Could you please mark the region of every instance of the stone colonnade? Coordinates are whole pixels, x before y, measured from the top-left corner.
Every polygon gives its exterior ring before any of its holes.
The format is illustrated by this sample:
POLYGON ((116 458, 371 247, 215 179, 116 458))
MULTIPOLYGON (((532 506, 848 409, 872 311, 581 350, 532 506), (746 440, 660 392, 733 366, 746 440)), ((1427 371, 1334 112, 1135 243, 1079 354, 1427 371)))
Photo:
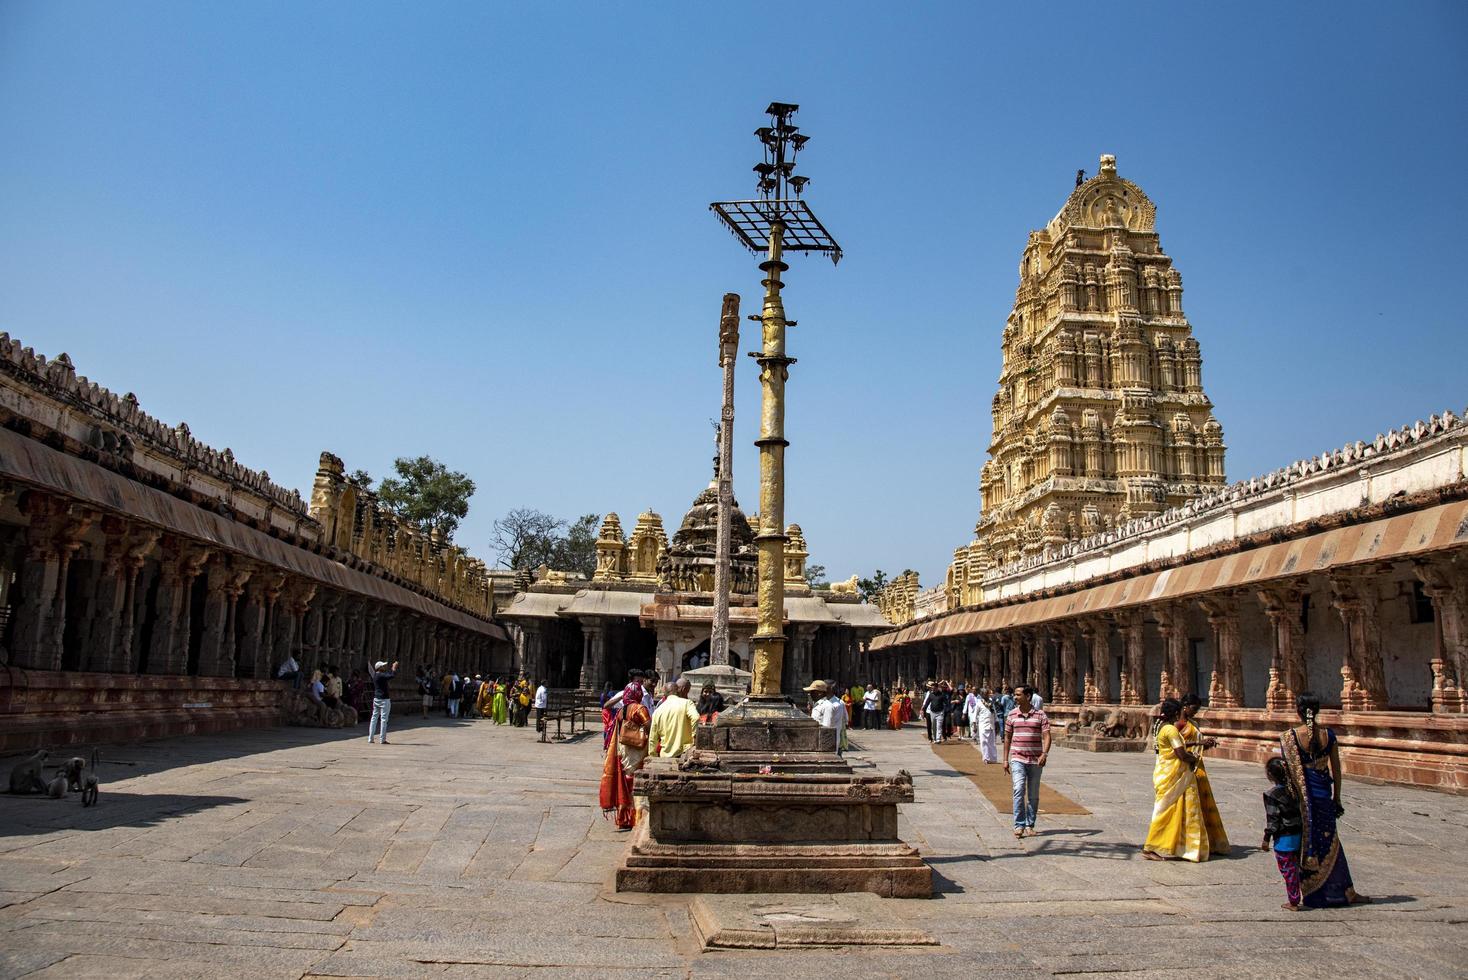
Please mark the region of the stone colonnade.
POLYGON ((488 635, 441 621, 374 597, 333 589, 268 563, 221 550, 208 543, 165 532, 138 521, 101 512, 53 494, 11 486, 0 488, 0 504, 16 508, 29 520, 26 526, 0 525, 0 573, 12 570, 0 602, 9 622, 0 622, 0 639, 7 639, 10 664, 30 670, 185 675, 225 678, 270 678, 289 653, 307 671, 332 663, 345 673, 381 659, 475 671, 490 671, 494 640, 488 635))
POLYGON ((1326 703, 1354 713, 1410 709, 1448 715, 1468 712, 1468 557, 1450 553, 1379 567, 1368 566, 1274 581, 1253 587, 974 634, 926 640, 875 650, 870 661, 880 683, 911 687, 935 678, 983 686, 1033 684, 1051 705, 1151 705, 1164 698, 1196 693, 1213 709, 1254 708, 1292 712, 1296 694, 1312 689, 1326 703))

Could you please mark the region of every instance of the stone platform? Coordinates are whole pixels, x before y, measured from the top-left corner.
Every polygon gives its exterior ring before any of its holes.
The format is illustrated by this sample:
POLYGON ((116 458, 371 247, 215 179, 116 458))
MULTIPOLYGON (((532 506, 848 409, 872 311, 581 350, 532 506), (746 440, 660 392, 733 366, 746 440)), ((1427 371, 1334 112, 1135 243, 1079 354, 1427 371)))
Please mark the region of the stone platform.
POLYGON ((761 895, 700 895, 692 901, 689 914, 704 949, 780 949, 840 946, 898 946, 937 945, 937 939, 920 929, 892 922, 880 898, 866 894, 821 896, 765 894, 761 895))
POLYGON ((1150 749, 1149 739, 1115 738, 1087 731, 1073 732, 1056 731, 1052 736, 1052 744, 1059 747, 1092 752, 1142 752, 1150 749))
POLYGON ((0 672, 0 753, 75 745, 221 732, 282 724, 283 686, 279 681, 208 677, 25 670, 13 667, 0 672))

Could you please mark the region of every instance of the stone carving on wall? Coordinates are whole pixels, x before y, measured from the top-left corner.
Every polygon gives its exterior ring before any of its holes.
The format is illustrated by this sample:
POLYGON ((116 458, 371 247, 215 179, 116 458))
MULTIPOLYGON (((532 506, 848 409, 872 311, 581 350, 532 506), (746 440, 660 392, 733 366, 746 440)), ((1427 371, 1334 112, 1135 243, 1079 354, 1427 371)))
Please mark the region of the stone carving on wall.
POLYGON ((374 493, 347 480, 343 460, 329 452, 322 452, 312 491, 309 515, 321 524, 323 540, 330 543, 344 561, 354 556, 363 564, 384 570, 391 576, 416 586, 444 603, 488 619, 493 614, 492 591, 487 564, 443 538, 436 530, 429 534, 402 521, 378 501, 374 493))

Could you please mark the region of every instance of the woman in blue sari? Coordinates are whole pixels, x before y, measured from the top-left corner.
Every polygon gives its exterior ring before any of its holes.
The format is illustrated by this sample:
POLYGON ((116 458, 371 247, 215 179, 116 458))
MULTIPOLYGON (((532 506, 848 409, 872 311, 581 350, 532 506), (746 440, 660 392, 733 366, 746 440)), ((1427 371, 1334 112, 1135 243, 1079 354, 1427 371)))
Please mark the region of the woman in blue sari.
POLYGON ((1304 907, 1316 908, 1367 903, 1371 899, 1355 892, 1346 857, 1337 834, 1337 818, 1345 811, 1340 803, 1341 771, 1338 745, 1333 730, 1317 727, 1316 718, 1320 709, 1319 697, 1310 693, 1301 693, 1296 700, 1297 711, 1303 724, 1287 731, 1281 737, 1282 754, 1301 809, 1303 828, 1299 861, 1302 875, 1301 887, 1304 907))

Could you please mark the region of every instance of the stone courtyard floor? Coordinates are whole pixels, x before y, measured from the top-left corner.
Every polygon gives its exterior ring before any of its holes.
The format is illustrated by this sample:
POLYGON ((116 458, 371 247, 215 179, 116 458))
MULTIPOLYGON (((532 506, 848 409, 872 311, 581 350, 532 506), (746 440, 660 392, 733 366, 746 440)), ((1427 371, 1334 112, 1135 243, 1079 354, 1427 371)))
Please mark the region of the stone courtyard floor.
POLYGON ((1150 756, 1056 751, 1046 781, 1092 814, 1041 819, 1039 836, 1021 842, 971 782, 941 761, 916 729, 858 734, 857 758, 914 775, 918 802, 902 808, 903 837, 920 847, 939 877, 935 899, 884 902, 893 923, 917 926, 942 940, 936 947, 701 952, 691 930, 687 896, 617 895, 609 885, 625 841, 595 808, 600 733, 573 743, 539 744, 533 731, 438 719, 423 723, 400 719, 391 746, 368 746, 364 734, 285 729, 164 740, 106 750, 101 805, 0 796, 0 976, 16 977, 373 976, 496 977, 563 975, 621 977, 786 975, 1017 978, 1071 974, 1174 977, 1461 976, 1468 974, 1468 799, 1348 782, 1343 837, 1358 888, 1378 900, 1370 907, 1296 914, 1279 910, 1284 893, 1271 855, 1251 849, 1260 838, 1262 775, 1257 766, 1215 761, 1208 764, 1234 846, 1231 857, 1198 865, 1145 862, 1137 851, 1151 810, 1150 756))

